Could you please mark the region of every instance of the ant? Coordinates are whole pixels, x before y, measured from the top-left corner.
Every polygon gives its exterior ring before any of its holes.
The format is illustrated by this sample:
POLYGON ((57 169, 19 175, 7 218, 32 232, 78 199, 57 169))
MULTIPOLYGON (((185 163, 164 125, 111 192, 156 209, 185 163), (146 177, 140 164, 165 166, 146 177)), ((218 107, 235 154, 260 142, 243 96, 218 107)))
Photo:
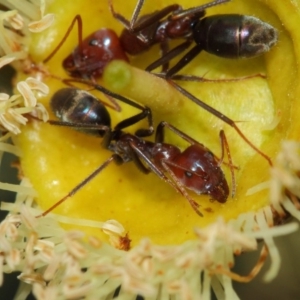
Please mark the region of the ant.
POLYGON ((277 31, 270 25, 257 18, 250 16, 235 14, 214 15, 205 17, 205 10, 210 7, 216 6, 231 0, 216 0, 203 5, 183 10, 181 6, 177 4, 170 5, 162 9, 151 14, 145 15, 139 18, 139 15, 145 0, 138 0, 130 21, 114 11, 112 0, 109 0, 110 9, 115 19, 121 22, 125 28, 120 35, 120 43, 123 49, 132 56, 146 51, 155 44, 159 43, 162 51, 162 56, 146 68, 147 71, 151 71, 162 65, 165 72, 165 77, 170 78, 177 73, 192 60, 203 50, 220 57, 236 59, 239 58, 249 58, 260 55, 268 51, 277 41, 277 31), (196 45, 183 56, 172 68, 168 69, 168 64, 170 60, 187 50, 194 41, 196 45), (168 41, 174 39, 185 39, 186 41, 169 51, 168 41))
MULTIPOLYGON (((125 52, 134 54, 140 53, 132 48, 138 45, 145 45, 139 51, 145 51, 154 44, 160 42, 162 49, 166 49, 167 42, 173 38, 186 38, 185 42, 164 55, 146 69, 150 70, 162 64, 166 66, 171 58, 181 53, 178 49, 184 47, 188 48, 194 39, 203 37, 202 43, 197 43, 175 66, 164 73, 155 74, 168 80, 170 84, 185 96, 234 128, 244 141, 272 165, 271 159, 248 140, 233 120, 189 93, 170 79, 191 80, 198 80, 195 76, 182 75, 176 74, 182 67, 194 57, 191 53, 198 53, 202 50, 213 51, 219 56, 236 58, 241 57, 251 57, 267 51, 274 45, 277 39, 277 32, 272 26, 252 17, 232 14, 228 15, 218 15, 202 18, 205 14, 205 9, 230 1, 231 0, 217 0, 197 7, 184 10, 177 4, 168 6, 159 11, 152 14, 143 16, 138 19, 144 0, 138 0, 130 23, 124 17, 114 11, 111 0, 109 3, 113 16, 124 24, 125 28, 120 38, 110 29, 101 29, 93 33, 83 40, 82 35, 82 20, 79 14, 75 17, 62 40, 44 62, 48 62, 62 46, 76 23, 78 24, 78 46, 63 62, 63 66, 71 77, 89 79, 95 82, 95 78, 102 76, 105 65, 115 59, 129 60, 125 52), (178 35, 172 36, 169 31, 179 28, 178 35), (125 48, 127 36, 131 36, 132 40, 125 48), (158 40, 158 33, 164 33, 158 40), (161 19, 168 16, 165 20, 161 19)), ((110 99, 116 110, 120 110, 111 97, 110 99)))
MULTIPOLYGON (((170 5, 158 11, 138 18, 145 0, 138 0, 130 22, 114 10, 112 0, 109 0, 109 6, 114 18, 121 22, 125 28, 119 37, 112 29, 103 28, 82 39, 82 20, 80 15, 76 15, 62 40, 50 54, 44 59, 44 63, 48 62, 62 46, 72 30, 76 22, 78 27, 78 45, 69 56, 65 58, 62 64, 64 68, 71 77, 89 79, 94 79, 102 76, 105 66, 111 61, 117 59, 129 61, 126 54, 137 55, 149 50, 155 44, 159 43, 162 51, 162 57, 148 66, 146 70, 151 71, 163 64, 166 78, 176 78, 175 74, 186 65, 203 50, 221 57, 230 58, 253 57, 267 52, 277 42, 277 32, 272 26, 254 17, 236 14, 218 15, 203 18, 207 8, 219 5, 231 0, 218 0, 199 6, 185 10, 178 4, 170 5), (194 40, 197 44, 172 68, 168 70, 168 64, 170 60, 189 48, 194 40), (168 44, 169 40, 181 38, 187 40, 170 51, 168 44)), ((197 80, 206 81, 205 79, 194 76, 176 76, 181 80, 197 80)))
POLYGON ((86 82, 94 88, 131 106, 142 111, 120 122, 112 130, 109 112, 96 97, 86 91, 71 87, 64 88, 56 92, 51 99, 50 104, 53 111, 60 121, 49 120, 48 124, 71 127, 82 132, 103 137, 102 146, 106 149, 110 150, 113 154, 66 195, 38 217, 45 216, 68 198, 72 196, 108 166, 113 161, 119 165, 132 161, 140 171, 146 174, 152 172, 184 196, 198 215, 203 216, 199 209, 200 205, 192 199, 185 189, 193 190, 196 194, 208 194, 212 200, 216 200, 221 203, 225 203, 229 194, 229 188, 223 172, 220 167, 223 162, 225 148, 228 157, 232 180, 232 198, 235 193, 235 183, 234 168, 224 131, 220 132, 222 150, 221 159, 217 158, 209 149, 170 124, 164 121, 157 125, 154 143, 142 138, 153 135, 154 131, 152 115, 150 108, 142 106, 125 97, 114 93, 97 84, 86 82), (164 133, 165 127, 190 144, 184 151, 173 145, 164 142, 164 133), (126 128, 146 118, 148 122, 148 129, 138 129, 134 134, 123 132, 126 128))

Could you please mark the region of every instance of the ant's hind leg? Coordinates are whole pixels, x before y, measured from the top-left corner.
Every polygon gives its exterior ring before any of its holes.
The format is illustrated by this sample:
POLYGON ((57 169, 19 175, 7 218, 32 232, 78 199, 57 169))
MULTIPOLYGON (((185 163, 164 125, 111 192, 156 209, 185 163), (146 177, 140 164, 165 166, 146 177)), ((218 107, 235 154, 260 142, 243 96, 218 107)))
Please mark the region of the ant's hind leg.
POLYGON ((240 130, 235 121, 234 121, 216 109, 202 101, 173 81, 172 80, 168 80, 169 84, 171 85, 179 92, 190 100, 196 104, 221 120, 225 123, 226 123, 234 129, 238 134, 249 146, 266 160, 271 167, 273 164, 271 158, 263 152, 249 140, 241 130, 240 130))
POLYGON ((169 167, 168 165, 168 161, 162 161, 162 165, 164 169, 168 174, 172 180, 174 185, 176 186, 176 190, 180 192, 186 199, 189 203, 193 209, 199 216, 203 217, 203 215, 200 211, 199 209, 200 205, 188 194, 184 186, 169 167))
POLYGON ((69 198, 73 196, 75 194, 81 189, 94 178, 109 165, 112 161, 116 161, 118 163, 120 162, 118 156, 114 154, 103 163, 88 176, 83 180, 76 186, 67 194, 53 205, 41 214, 35 217, 37 218, 44 217, 69 198))
MULTIPOLYGON (((169 51, 165 53, 163 53, 162 57, 161 57, 149 65, 145 70, 149 72, 150 72, 160 66, 163 65, 163 67, 167 64, 174 58, 179 55, 187 49, 188 49, 192 42, 193 41, 188 40, 180 44, 174 48, 169 51)), ((166 74, 168 71, 167 69, 166 72, 162 74, 161 73, 162 77, 167 77, 166 74)), ((161 74, 156 74, 159 75, 161 74)))
POLYGON ((231 195, 232 193, 232 198, 234 198, 236 191, 236 183, 234 171, 235 166, 233 164, 231 155, 228 142, 224 131, 222 129, 219 134, 221 146, 221 157, 219 160, 219 165, 221 165, 223 163, 225 151, 226 149, 226 153, 228 158, 228 163, 230 170, 231 174, 232 186, 232 190, 231 195))
POLYGON ((112 14, 114 18, 118 20, 126 29, 133 33, 137 33, 142 30, 161 20, 169 14, 175 11, 180 10, 181 10, 181 6, 177 4, 170 5, 158 11, 153 13, 142 19, 142 21, 138 20, 141 10, 144 4, 145 0, 138 0, 132 15, 130 21, 120 14, 115 11, 113 5, 113 1, 109 0, 109 7, 112 14))

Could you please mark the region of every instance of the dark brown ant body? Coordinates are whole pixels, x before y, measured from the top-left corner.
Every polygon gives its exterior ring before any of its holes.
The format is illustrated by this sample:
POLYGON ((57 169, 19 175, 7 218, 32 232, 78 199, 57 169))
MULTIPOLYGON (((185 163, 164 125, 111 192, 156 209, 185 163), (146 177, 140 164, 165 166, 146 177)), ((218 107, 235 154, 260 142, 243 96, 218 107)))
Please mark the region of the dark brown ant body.
MULTIPOLYGON (((120 38, 109 29, 102 29, 92 34, 83 41, 82 36, 82 21, 79 15, 75 17, 63 39, 50 55, 43 61, 47 63, 60 48, 68 36, 75 23, 78 22, 78 47, 65 59, 63 64, 68 73, 73 77, 96 80, 95 78, 101 76, 104 68, 111 60, 118 59, 128 60, 125 52, 136 54, 145 51, 155 44, 160 42, 164 55, 148 67, 149 71, 161 65, 165 71, 171 59, 178 55, 196 41, 196 45, 174 66, 158 76, 168 79, 199 80, 199 77, 187 76, 176 73, 203 50, 213 53, 219 56, 235 58, 242 57, 252 57, 268 51, 277 40, 276 30, 270 25, 250 16, 232 15, 217 15, 203 18, 207 8, 231 1, 229 0, 217 0, 197 7, 184 10, 177 4, 168 6, 159 11, 142 17, 138 19, 144 0, 138 0, 133 16, 130 22, 114 11, 111 0, 109 4, 115 18, 121 21, 126 26, 120 38), (168 41, 174 38, 184 38, 185 42, 166 53, 168 41)), ((244 140, 251 147, 272 165, 271 159, 261 151, 243 134, 234 121, 194 96, 175 83, 170 80, 169 82, 182 94, 232 127, 244 140)))
POLYGON ((111 92, 96 84, 88 83, 98 90, 141 110, 141 112, 120 122, 112 130, 109 115, 106 109, 98 99, 85 91, 72 88, 64 88, 55 93, 50 102, 53 111, 60 121, 48 120, 51 125, 66 126, 91 134, 103 136, 102 146, 114 154, 64 197, 40 216, 44 216, 74 194, 104 169, 113 161, 119 165, 133 161, 139 170, 146 174, 153 172, 185 197, 198 215, 203 216, 199 209, 200 205, 191 198, 185 189, 191 190, 197 194, 208 194, 212 199, 222 203, 226 202, 229 194, 229 187, 220 166, 223 160, 225 146, 233 179, 232 196, 235 192, 235 184, 233 166, 227 142, 223 131, 220 132, 222 147, 222 159, 217 159, 210 150, 173 126, 166 122, 161 122, 157 127, 154 142, 144 140, 143 137, 153 135, 152 114, 150 109, 142 106, 120 95, 111 92), (164 142, 164 130, 165 126, 190 144, 182 153, 178 147, 164 142), (149 121, 149 128, 139 130, 134 134, 127 133, 122 130, 136 123, 145 118, 149 121))
POLYGON ((47 62, 57 52, 66 39, 76 22, 78 23, 78 46, 63 62, 63 66, 70 76, 88 79, 102 76, 104 67, 112 60, 117 59, 128 61, 127 53, 131 55, 138 55, 148 50, 154 45, 159 43, 162 51, 162 56, 145 69, 151 71, 157 67, 163 65, 166 72, 166 77, 172 77, 203 50, 218 56, 226 58, 250 58, 267 52, 277 42, 277 32, 272 26, 254 17, 235 14, 205 16, 205 9, 231 1, 229 0, 218 0, 196 7, 185 10, 178 4, 170 5, 158 11, 138 18, 145 0, 138 0, 131 21, 129 21, 114 11, 112 0, 108 1, 113 16, 123 24, 125 28, 119 38, 112 29, 100 29, 82 40, 82 21, 80 15, 76 16, 63 39, 50 55, 43 62, 47 62), (193 42, 197 43, 175 66, 167 70, 169 61, 187 49, 193 42), (168 52, 168 42, 174 39, 186 39, 183 43, 168 52))
POLYGON ((231 1, 229 0, 218 0, 196 7, 185 10, 183 10, 181 6, 176 4, 168 6, 156 12, 138 18, 142 7, 145 0, 139 0, 137 4, 130 22, 121 15, 115 12, 112 4, 112 0, 109 0, 111 10, 114 17, 122 23, 125 27, 120 37, 120 44, 127 53, 134 55, 147 51, 153 45, 159 43, 162 51, 162 56, 145 69, 151 71, 157 67, 163 65, 166 72, 166 77, 170 78, 179 71, 193 59, 203 50, 215 55, 226 58, 250 58, 267 52, 277 41, 277 32, 272 26, 254 17, 236 14, 216 15, 205 17, 205 10, 210 7, 231 1), (180 54, 187 49, 194 42, 197 44, 173 67, 168 70, 168 65, 169 61, 180 54), (167 53, 168 42, 174 39, 184 39, 187 40, 167 53))

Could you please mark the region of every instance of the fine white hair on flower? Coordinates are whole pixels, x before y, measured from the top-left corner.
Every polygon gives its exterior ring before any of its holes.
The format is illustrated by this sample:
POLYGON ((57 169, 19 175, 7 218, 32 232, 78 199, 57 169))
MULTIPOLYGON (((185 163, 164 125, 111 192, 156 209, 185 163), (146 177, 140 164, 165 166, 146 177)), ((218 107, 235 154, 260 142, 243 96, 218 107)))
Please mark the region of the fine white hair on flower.
MULTIPOLYGON (((205 228, 195 229, 195 239, 176 246, 162 246, 153 244, 148 238, 142 240, 128 252, 119 250, 94 237, 86 237, 82 231, 74 231, 65 232, 59 225, 57 221, 65 220, 52 213, 43 218, 34 218, 41 212, 37 209, 32 207, 32 200, 34 193, 26 181, 22 181, 22 185, 14 187, 19 190, 23 197, 17 197, 17 204, 2 203, 1 208, 12 212, 0 225, 0 247, 3 254, 0 263, 0 280, 3 272, 22 271, 18 279, 33 286, 33 292, 38 299, 44 299, 48 297, 57 299, 93 297, 100 299, 106 299, 121 285, 119 296, 126 295, 133 297, 138 294, 148 297, 152 297, 158 293, 157 287, 159 286, 161 294, 167 297, 175 295, 181 299, 210 299, 211 286, 220 299, 226 295, 234 295, 231 280, 237 280, 243 282, 249 282, 256 275, 263 265, 268 253, 271 257, 272 264, 266 275, 266 280, 270 280, 276 276, 280 266, 280 260, 279 253, 273 241, 274 237, 291 233, 298 229, 295 223, 269 228, 274 225, 271 219, 272 211, 270 207, 266 207, 257 212, 253 212, 240 215, 238 219, 226 223, 221 219, 205 228), (234 255, 247 251, 255 250, 257 246, 257 239, 263 240, 265 245, 262 250, 258 261, 249 274, 244 276, 232 272, 231 268, 234 263, 234 255), (199 273, 203 273, 203 280, 199 279, 199 273), (19 205, 25 200, 25 205, 19 205)), ((111 235, 122 234, 125 230, 121 224, 114 220, 99 222, 84 220, 79 221, 73 220, 82 226, 95 226, 111 235)), ((298 152, 299 147, 291 147, 294 151, 298 152)), ((67 222, 73 222, 70 217, 67 222)), ((290 153, 292 159, 296 158, 290 153)), ((163 299, 159 295, 158 300, 163 299)))
MULTIPOLYGON (((28 55, 27 51, 29 39, 28 38, 28 30, 35 32, 39 32, 49 27, 53 21, 53 15, 44 15, 46 2, 44 0, 28 2, 0 0, 0 3, 11 10, 0 12, 0 68, 8 64, 16 63, 27 59, 28 55)), ((28 78, 24 81, 18 82, 16 86, 19 93, 11 96, 2 93, 0 97, 0 127, 5 134, 1 137, 1 141, 9 138, 11 133, 15 135, 21 133, 21 126, 26 124, 28 120, 26 114, 30 114, 35 117, 45 122, 48 120, 48 113, 42 104, 38 102, 38 98, 49 93, 49 88, 43 83, 33 78, 28 78)))
POLYGON ((26 124, 28 120, 25 114, 31 114, 36 117, 46 122, 48 119, 48 113, 42 104, 38 102, 38 97, 45 94, 49 93, 49 88, 43 83, 33 78, 29 77, 24 81, 18 82, 17 87, 19 93, 12 96, 2 93, 0 99, 0 124, 3 129, 14 134, 19 134, 21 131, 20 126, 26 124))
POLYGON ((31 32, 40 32, 50 27, 52 24, 54 20, 54 14, 47 14, 45 15, 46 2, 45 0, 41 0, 40 3, 40 17, 38 21, 33 21, 28 24, 28 27, 31 32))
POLYGON ((15 61, 28 59, 27 49, 29 41, 28 34, 29 32, 34 33, 40 32, 50 27, 54 20, 54 14, 45 14, 46 0, 36 1, 16 1, 0 0, 0 3, 9 9, 8 11, 0 11, 0 68, 15 61))
POLYGON ((271 169, 270 192, 270 197, 272 206, 279 216, 285 216, 291 215, 300 221, 300 205, 299 201, 300 195, 300 181, 299 177, 300 167, 300 143, 292 141, 283 141, 282 144, 281 151, 278 155, 274 163, 274 167, 271 169))

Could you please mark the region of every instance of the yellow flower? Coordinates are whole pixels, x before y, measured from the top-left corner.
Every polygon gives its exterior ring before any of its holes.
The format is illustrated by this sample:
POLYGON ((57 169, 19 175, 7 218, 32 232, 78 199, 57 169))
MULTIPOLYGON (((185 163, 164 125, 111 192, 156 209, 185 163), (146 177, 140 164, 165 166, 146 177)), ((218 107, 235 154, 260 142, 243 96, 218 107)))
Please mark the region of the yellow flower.
MULTIPOLYGON (((292 223, 279 228, 271 228, 276 221, 289 213, 299 218, 297 208, 299 189, 299 145, 293 142, 284 144, 283 149, 269 175, 270 167, 267 160, 252 149, 238 134, 236 130, 176 92, 166 81, 126 65, 122 73, 107 69, 102 84, 117 92, 153 109, 155 124, 165 119, 219 155, 219 130, 224 129, 234 162, 241 170, 235 171, 238 183, 236 195, 224 204, 210 201, 208 196, 190 194, 201 205, 202 219, 193 211, 186 200, 153 174, 147 176, 141 175, 134 165, 115 166, 110 165, 94 180, 55 210, 59 215, 50 214, 43 218, 35 218, 41 211, 31 206, 35 193, 25 178, 18 189, 19 195, 15 205, 3 204, 2 208, 13 212, 0 226, 3 271, 21 270, 19 279, 33 285, 33 292, 38 299, 58 299, 87 297, 104 299, 121 285, 120 297, 139 295, 163 298, 167 295, 177 295, 181 299, 210 298, 210 284, 220 297, 234 295, 229 278, 241 281, 249 281, 261 267, 269 251, 273 263, 265 279, 272 280, 278 271, 281 262, 273 242, 273 236, 290 233, 298 228, 292 223), (245 277, 230 272, 234 255, 257 247, 256 239, 263 239, 265 243, 256 271, 245 277), (117 249, 127 245, 131 239, 133 247, 128 253, 117 249), (57 222, 70 224, 66 233, 57 222), (74 231, 74 227, 86 230, 86 235, 79 231, 74 231), (271 203, 268 196, 270 186, 272 195, 271 203), (199 280, 199 273, 203 273, 203 280, 199 280)), ((297 138, 297 105, 291 106, 298 94, 297 75, 291 76, 297 55, 293 56, 290 34, 295 40, 295 50, 298 33, 291 29, 300 16, 293 11, 292 2, 286 4, 238 0, 209 9, 207 13, 237 13, 254 14, 277 28, 279 32, 279 44, 263 57, 249 60, 226 60, 203 53, 184 69, 185 73, 216 79, 233 78, 264 73, 268 78, 258 76, 232 82, 179 83, 193 94, 231 118, 252 143, 273 159, 280 148, 279 142, 284 138, 297 138), (289 54, 282 62, 282 51, 289 54)), ((47 95, 48 89, 31 78, 17 84, 19 95, 10 97, 17 103, 15 112, 5 104, 1 115, 2 126, 16 134, 23 133, 13 140, 23 153, 22 169, 38 192, 37 203, 45 210, 65 195, 112 154, 99 147, 99 140, 70 129, 34 121, 32 117, 25 127, 27 113, 47 122, 47 114, 34 89, 47 95)), ((46 10, 44 1, 34 17, 28 17, 29 10, 19 10, 24 14, 29 30, 36 32, 49 26, 55 13, 56 24, 38 35, 28 35, 31 39, 29 52, 37 67, 26 67, 26 71, 36 75, 49 85, 50 95, 65 85, 58 79, 67 77, 60 63, 78 42, 76 29, 46 66, 37 65, 48 56, 64 35, 74 16, 80 12, 83 20, 83 36, 99 28, 110 27, 120 32, 121 26, 109 13, 107 4, 79 0, 65 3, 62 11, 60 2, 52 2, 46 10)), ((131 65, 143 69, 159 55, 157 46, 150 50, 129 60, 131 65)), ((3 61, 8 64, 17 58, 27 58, 27 48, 8 51, 3 61)), ((115 124, 134 113, 132 109, 122 105, 122 112, 111 112, 112 123, 115 124)), ((114 9, 129 17, 136 1, 129 1, 125 8, 116 0, 114 9)), ((13 23, 22 24, 16 13, 6 12, 3 18, 13 23)), ((167 141, 184 148, 185 142, 167 133, 167 141)), ((146 2, 144 13, 153 11, 153 2, 146 2)), ((229 168, 223 167, 226 178, 230 178, 229 168)), ((0 145, 4 151, 19 151, 0 145)), ((48 108, 50 99, 40 100, 48 108)), ((197 1, 189 1, 188 6, 199 5, 197 1)), ((24 60, 22 65, 15 65, 21 70, 25 68, 24 60)), ((157 8, 167 5, 157 2, 157 8)), ((3 96, 5 103, 11 98, 3 96)), ((136 125, 132 132, 142 126, 136 125)))

